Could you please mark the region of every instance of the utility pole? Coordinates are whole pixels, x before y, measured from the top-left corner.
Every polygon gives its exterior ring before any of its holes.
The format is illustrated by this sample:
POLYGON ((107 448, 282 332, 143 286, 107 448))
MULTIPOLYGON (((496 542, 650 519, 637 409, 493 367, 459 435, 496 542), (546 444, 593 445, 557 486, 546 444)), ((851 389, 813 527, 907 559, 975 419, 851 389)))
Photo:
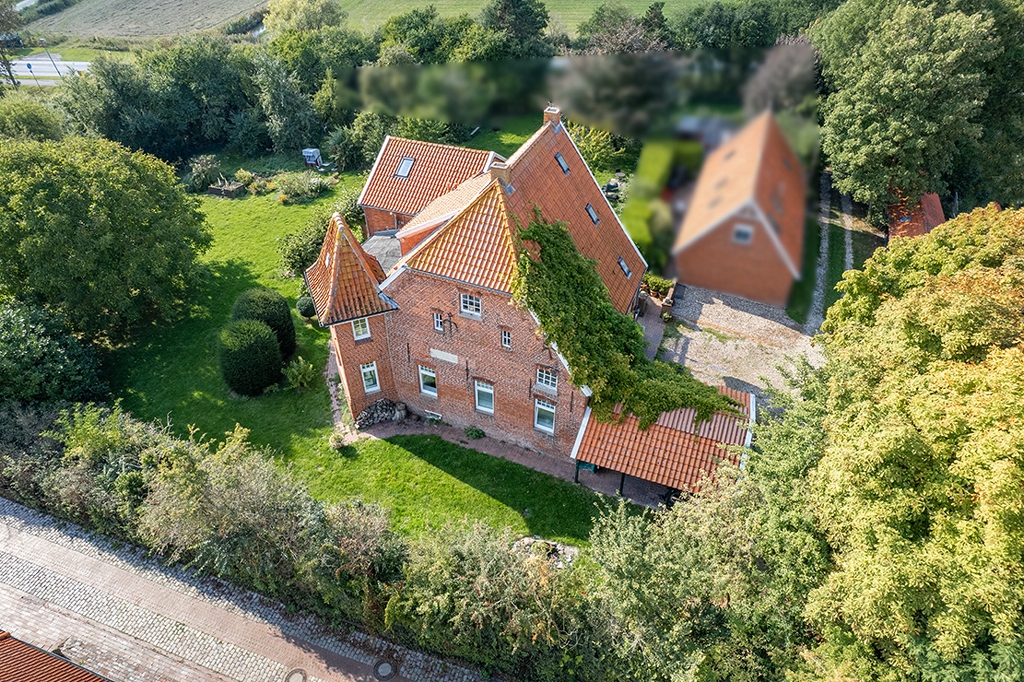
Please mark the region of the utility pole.
POLYGON ((39 40, 40 44, 44 47, 44 50, 49 58, 54 68, 61 80, 65 79, 64 78, 57 66, 52 56, 48 51, 46 47, 46 43, 45 39, 41 38, 39 40))

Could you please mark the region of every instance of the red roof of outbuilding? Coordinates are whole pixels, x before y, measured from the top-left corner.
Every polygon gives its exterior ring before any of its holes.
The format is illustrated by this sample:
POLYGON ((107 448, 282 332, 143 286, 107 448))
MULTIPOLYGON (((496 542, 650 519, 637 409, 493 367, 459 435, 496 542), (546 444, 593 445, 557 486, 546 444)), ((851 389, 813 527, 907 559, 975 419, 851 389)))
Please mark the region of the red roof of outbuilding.
POLYGON ((729 452, 729 446, 742 446, 747 443, 752 401, 751 394, 719 386, 720 392, 738 402, 741 416, 718 412, 708 421, 695 424, 695 410, 688 408, 664 413, 646 430, 640 430, 637 418, 630 414, 618 422, 601 423, 590 417, 576 453, 578 460, 680 490, 695 490, 705 472, 711 473, 721 461, 738 462, 738 455, 729 452))
POLYGON ((501 158, 492 152, 388 136, 385 140, 358 202, 360 206, 380 209, 411 216, 417 213, 433 200, 454 189, 467 180, 484 172, 492 159, 501 158), (414 159, 406 177, 400 177, 396 174, 404 157, 414 159))
POLYGON ((928 233, 937 226, 945 222, 945 218, 939 197, 935 192, 922 195, 918 203, 914 205, 912 209, 908 209, 906 201, 891 205, 889 211, 891 220, 889 228, 889 238, 898 237, 911 237, 920 236, 928 233))
POLYGON ((7 632, 0 632, 0 681, 9 682, 110 682, 109 679, 91 672, 65 659, 14 638, 7 632))

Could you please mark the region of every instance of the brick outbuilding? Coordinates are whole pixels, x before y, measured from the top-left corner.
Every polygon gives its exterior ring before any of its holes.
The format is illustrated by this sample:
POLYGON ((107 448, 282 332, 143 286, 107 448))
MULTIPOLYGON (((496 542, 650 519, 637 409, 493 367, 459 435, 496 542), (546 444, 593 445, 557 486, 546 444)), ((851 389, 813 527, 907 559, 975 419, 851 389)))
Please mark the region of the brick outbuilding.
POLYGON ((680 282, 782 307, 786 305, 794 280, 800 279, 803 253, 806 192, 804 175, 800 164, 770 112, 766 112, 750 122, 733 137, 709 154, 703 166, 672 251, 680 282))

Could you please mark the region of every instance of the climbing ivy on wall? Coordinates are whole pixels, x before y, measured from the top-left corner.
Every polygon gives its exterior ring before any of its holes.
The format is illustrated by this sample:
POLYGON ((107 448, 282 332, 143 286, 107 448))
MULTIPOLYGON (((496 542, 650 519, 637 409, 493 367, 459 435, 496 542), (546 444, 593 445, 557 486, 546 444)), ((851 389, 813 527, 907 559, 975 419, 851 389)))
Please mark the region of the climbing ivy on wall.
POLYGON ((513 291, 516 302, 532 311, 539 318, 541 330, 568 362, 573 383, 578 386, 587 386, 594 392, 589 404, 596 419, 607 422, 615 418, 615 405, 622 403, 623 414, 634 413, 643 429, 656 421, 661 413, 685 407, 695 408, 698 420, 707 420, 715 411, 732 409, 734 402, 722 395, 714 388, 695 379, 684 366, 646 358, 643 331, 629 316, 616 310, 593 262, 579 252, 563 223, 546 223, 537 209, 528 227, 520 232, 518 275, 513 291))

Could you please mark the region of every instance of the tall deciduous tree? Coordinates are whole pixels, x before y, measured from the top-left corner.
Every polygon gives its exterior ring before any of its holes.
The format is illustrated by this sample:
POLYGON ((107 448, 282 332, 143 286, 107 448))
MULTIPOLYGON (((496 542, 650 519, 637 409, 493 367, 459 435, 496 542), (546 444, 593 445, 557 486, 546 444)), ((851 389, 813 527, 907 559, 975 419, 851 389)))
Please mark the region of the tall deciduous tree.
POLYGON ((1024 677, 1024 572, 1024 401, 1024 266, 1024 212, 987 207, 949 221, 922 238, 897 241, 868 261, 863 272, 849 273, 840 285, 846 296, 829 313, 826 327, 827 437, 821 461, 808 478, 818 520, 834 549, 835 567, 824 584, 810 595, 807 613, 826 636, 815 655, 825 671, 885 680, 956 679, 1012 680, 1024 677))
POLYGON ((130 151, 111 141, 72 137, 59 142, 25 142, 4 144, 0 150, 0 237, 0 291, 48 306, 64 315, 74 331, 91 340, 123 341, 138 325, 171 317, 184 301, 187 289, 201 271, 196 258, 210 244, 211 236, 195 199, 188 196, 169 166, 146 154, 130 151))
MULTIPOLYGON (((5 77, 15 89, 20 85, 13 72, 12 60, 13 54, 10 45, 11 38, 21 24, 20 18, 14 7, 14 0, 0 0, 0 69, 5 77)), ((2 96, 2 90, 0 90, 0 96, 2 96)))
POLYGON ((254 80, 258 88, 260 105, 267 122, 268 131, 276 151, 295 153, 317 140, 320 136, 319 125, 310 97, 302 92, 301 84, 294 74, 288 72, 281 62, 265 54, 259 56, 256 61, 257 69, 254 80))
POLYGON ((510 51, 509 57, 515 59, 550 56, 553 50, 544 37, 544 31, 548 25, 549 14, 542 0, 494 0, 483 9, 480 17, 480 23, 483 27, 503 34, 508 38, 510 51))
MULTIPOLYGON (((859 201, 885 205, 903 195, 913 201, 926 191, 946 191, 945 176, 953 170, 957 148, 966 141, 979 139, 984 132, 979 119, 987 95, 986 67, 997 50, 991 19, 959 12, 938 15, 933 7, 900 6, 870 35, 854 56, 832 57, 827 71, 838 91, 826 100, 823 148, 831 163, 836 186, 859 201)), ((845 29, 838 23, 827 23, 818 33, 823 53, 836 52, 842 42, 834 33, 845 29)))

